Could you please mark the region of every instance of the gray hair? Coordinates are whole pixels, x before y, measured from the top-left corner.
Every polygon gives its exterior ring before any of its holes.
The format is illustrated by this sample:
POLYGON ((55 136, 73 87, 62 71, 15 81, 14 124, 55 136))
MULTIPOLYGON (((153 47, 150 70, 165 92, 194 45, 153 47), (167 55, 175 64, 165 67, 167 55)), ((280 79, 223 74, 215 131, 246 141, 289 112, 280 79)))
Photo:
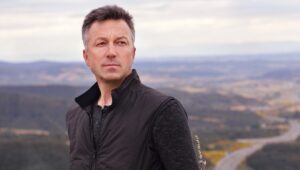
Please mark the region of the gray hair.
POLYGON ((107 5, 93 10, 88 14, 86 16, 83 23, 82 28, 82 39, 85 47, 87 46, 88 40, 87 33, 93 23, 97 21, 99 22, 109 20, 118 20, 120 19, 125 21, 129 27, 131 31, 132 35, 132 39, 134 43, 135 37, 135 31, 134 27, 133 18, 129 13, 122 8, 115 5, 107 5))

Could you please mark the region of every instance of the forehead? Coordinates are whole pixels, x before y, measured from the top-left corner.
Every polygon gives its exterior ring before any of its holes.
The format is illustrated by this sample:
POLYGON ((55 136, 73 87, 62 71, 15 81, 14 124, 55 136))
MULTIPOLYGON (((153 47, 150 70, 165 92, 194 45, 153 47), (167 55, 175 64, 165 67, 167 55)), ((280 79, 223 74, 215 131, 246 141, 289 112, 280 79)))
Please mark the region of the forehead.
POLYGON ((96 21, 91 25, 91 26, 87 33, 88 33, 89 37, 91 38, 95 38, 99 36, 107 37, 108 36, 123 36, 127 37, 131 36, 131 32, 129 27, 125 21, 123 20, 107 20, 105 21, 100 21, 102 22, 96 21))

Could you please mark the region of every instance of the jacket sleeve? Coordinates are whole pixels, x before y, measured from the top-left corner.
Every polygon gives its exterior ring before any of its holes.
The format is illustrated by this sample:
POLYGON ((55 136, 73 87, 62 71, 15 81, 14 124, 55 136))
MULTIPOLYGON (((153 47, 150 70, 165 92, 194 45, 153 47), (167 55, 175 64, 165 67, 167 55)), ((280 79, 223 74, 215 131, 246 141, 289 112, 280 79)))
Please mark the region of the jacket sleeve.
POLYGON ((167 102, 167 103, 159 113, 159 114, 155 120, 153 128, 153 138, 155 147, 157 151, 166 170, 199 170, 199 168, 196 157, 192 141, 190 130, 188 124, 187 115, 184 109, 178 101, 173 99, 167 102))

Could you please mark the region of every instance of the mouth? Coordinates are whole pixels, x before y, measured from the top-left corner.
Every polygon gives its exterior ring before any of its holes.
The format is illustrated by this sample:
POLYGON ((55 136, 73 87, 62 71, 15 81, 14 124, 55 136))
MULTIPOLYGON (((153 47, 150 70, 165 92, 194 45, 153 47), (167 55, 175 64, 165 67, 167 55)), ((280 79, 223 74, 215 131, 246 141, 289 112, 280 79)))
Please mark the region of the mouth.
POLYGON ((103 67, 119 67, 120 65, 121 64, 111 63, 106 63, 108 64, 103 64, 103 67))

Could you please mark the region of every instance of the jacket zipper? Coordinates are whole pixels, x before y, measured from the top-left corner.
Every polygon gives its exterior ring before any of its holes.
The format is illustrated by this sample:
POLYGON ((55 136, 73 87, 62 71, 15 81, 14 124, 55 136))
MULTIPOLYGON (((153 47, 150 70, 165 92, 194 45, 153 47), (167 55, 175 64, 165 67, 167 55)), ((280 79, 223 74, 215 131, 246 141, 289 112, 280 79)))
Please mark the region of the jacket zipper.
MULTIPOLYGON (((91 126, 92 124, 91 129, 92 138, 94 149, 94 151, 92 161, 91 170, 96 170, 96 165, 97 155, 97 151, 101 150, 100 149, 101 137, 102 130, 103 124, 102 126, 103 122, 102 124, 103 116, 104 112, 102 108, 100 114, 100 127, 99 131, 100 135, 100 140, 99 138, 98 144, 96 143, 94 135, 93 126, 93 118, 91 120, 91 126)), ((94 114, 94 108, 92 111, 92 114, 94 114)), ((91 116, 92 118, 93 116, 93 115, 91 116)))
POLYGON ((95 108, 91 107, 91 111, 89 114, 88 112, 90 124, 89 130, 90 128, 90 138, 93 144, 94 152, 92 156, 92 158, 90 166, 90 170, 95 170, 96 168, 96 161, 97 157, 96 156, 97 154, 96 149, 96 145, 94 136, 93 127, 94 126, 93 119, 94 109, 95 108))
POLYGON ((95 170, 96 168, 96 162, 97 156, 97 152, 95 151, 93 155, 93 156, 92 160, 93 158, 91 166, 91 170, 95 170))

